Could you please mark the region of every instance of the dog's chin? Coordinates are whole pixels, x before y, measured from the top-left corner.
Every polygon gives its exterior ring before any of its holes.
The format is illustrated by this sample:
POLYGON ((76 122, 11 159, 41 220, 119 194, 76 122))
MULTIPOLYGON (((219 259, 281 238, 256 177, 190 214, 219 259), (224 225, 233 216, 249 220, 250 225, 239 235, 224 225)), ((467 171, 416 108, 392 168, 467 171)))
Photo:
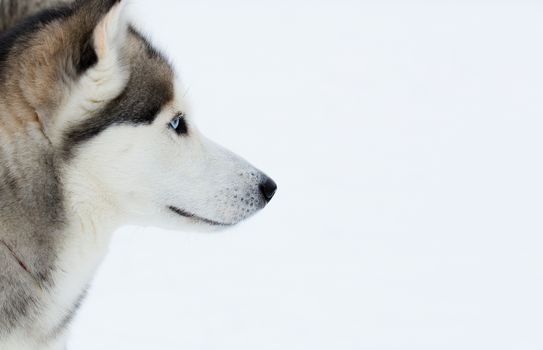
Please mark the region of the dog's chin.
POLYGON ((192 222, 194 223, 189 223, 186 227, 185 225, 185 230, 196 233, 210 233, 208 234, 220 233, 232 228, 236 226, 236 224, 234 224, 227 226, 215 226, 204 223, 198 222, 192 222))
POLYGON ((183 221, 191 230, 207 232, 216 232, 225 230, 236 225, 238 222, 226 222, 208 218, 187 211, 173 206, 168 206, 168 210, 174 215, 184 220, 183 221))

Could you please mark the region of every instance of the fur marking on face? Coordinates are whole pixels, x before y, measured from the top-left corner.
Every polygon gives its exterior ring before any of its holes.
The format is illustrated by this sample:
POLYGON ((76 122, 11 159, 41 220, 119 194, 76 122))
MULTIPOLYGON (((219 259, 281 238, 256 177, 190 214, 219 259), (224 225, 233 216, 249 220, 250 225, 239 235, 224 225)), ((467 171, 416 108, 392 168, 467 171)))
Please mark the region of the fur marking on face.
POLYGON ((149 225, 178 230, 217 230, 232 226, 250 217, 266 206, 275 194, 277 186, 268 176, 240 157, 204 137, 198 129, 183 89, 176 84, 178 77, 169 62, 126 18, 123 0, 0 0, 0 350, 60 350, 65 348, 67 329, 86 293, 88 286, 105 255, 113 232, 121 225, 132 224, 149 225))

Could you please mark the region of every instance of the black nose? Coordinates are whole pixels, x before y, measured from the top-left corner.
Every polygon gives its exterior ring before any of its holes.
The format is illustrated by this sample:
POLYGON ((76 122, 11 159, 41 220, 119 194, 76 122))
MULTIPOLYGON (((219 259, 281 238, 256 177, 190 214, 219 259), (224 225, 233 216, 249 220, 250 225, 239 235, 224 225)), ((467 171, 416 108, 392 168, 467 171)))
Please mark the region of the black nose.
POLYGON ((259 187, 262 194, 267 202, 271 201, 277 189, 277 186, 275 182, 270 178, 266 176, 265 177, 263 181, 260 185, 259 187))

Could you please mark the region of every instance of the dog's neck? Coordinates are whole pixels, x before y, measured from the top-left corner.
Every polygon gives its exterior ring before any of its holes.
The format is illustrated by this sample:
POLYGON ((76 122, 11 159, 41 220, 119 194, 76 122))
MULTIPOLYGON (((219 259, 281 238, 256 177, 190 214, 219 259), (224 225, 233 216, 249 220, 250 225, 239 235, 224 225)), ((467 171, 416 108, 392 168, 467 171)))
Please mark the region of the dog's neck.
POLYGON ((100 187, 98 181, 94 181, 86 174, 76 173, 72 170, 66 168, 63 173, 63 190, 65 197, 65 218, 64 241, 58 252, 55 263, 56 269, 52 279, 52 287, 50 295, 52 302, 47 304, 44 314, 51 318, 50 323, 56 324, 65 317, 66 310, 70 310, 84 294, 98 268, 106 256, 113 232, 124 222, 117 206, 100 187))
POLYGON ((121 212, 121 207, 109 194, 108 189, 104 188, 100 181, 94 178, 89 174, 77 170, 73 167, 65 170, 64 179, 64 189, 66 204, 66 216, 69 218, 68 227, 69 232, 79 233, 94 236, 96 242, 106 239, 109 240, 109 236, 124 223, 125 215, 121 212))

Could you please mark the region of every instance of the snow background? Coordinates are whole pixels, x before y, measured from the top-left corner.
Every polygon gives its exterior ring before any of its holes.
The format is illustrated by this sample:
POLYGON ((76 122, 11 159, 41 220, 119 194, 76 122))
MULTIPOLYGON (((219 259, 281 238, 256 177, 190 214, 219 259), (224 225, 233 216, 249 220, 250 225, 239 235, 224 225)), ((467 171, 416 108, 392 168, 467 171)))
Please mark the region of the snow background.
POLYGON ((266 210, 239 227, 222 234, 177 233, 148 228, 127 227, 116 234, 110 252, 73 327, 70 350, 121 349, 200 350, 371 349, 543 349, 543 169, 541 160, 543 123, 543 3, 523 1, 486 1, 212 0, 133 0, 128 7, 134 17, 175 63, 189 93, 200 129, 213 139, 239 153, 272 176, 280 186, 276 197, 266 210))

